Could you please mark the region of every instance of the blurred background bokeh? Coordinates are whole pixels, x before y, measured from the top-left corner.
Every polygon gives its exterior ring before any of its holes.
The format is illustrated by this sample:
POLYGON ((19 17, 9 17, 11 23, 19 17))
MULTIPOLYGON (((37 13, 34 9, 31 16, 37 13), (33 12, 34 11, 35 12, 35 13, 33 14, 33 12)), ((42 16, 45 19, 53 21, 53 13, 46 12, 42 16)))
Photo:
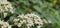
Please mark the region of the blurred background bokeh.
MULTIPOLYGON (((0 10, 0 20, 4 20, 5 22, 9 22, 10 25, 14 23, 11 23, 11 21, 14 20, 12 18, 16 18, 17 16, 21 14, 26 14, 29 13, 30 14, 33 13, 37 15, 40 16, 41 20, 43 21, 43 26, 41 28, 60 28, 60 0, 7 0, 8 1, 8 4, 5 4, 8 5, 8 9, 10 9, 11 11, 6 11, 4 10, 4 12, 1 12, 2 9, 0 10), (7 13, 7 15, 3 15, 7 13), (12 6, 12 7, 9 6, 12 6), (10 4, 9 4, 10 3, 10 4), (13 7, 13 8, 12 8, 13 7)), ((3 9, 5 8, 3 6, 6 6, 4 4, 0 4, 1 7, 3 7, 3 9)), ((21 28, 26 28, 26 26, 24 26, 25 24, 23 24, 23 26, 21 28)), ((14 26, 12 28, 19 28, 17 26, 14 26)), ((36 26, 30 28, 36 28, 36 26)), ((2 0, 0 0, 0 1, 2 1, 2 0)), ((5 0, 3 0, 4 2, 5 0)), ((1 2, 0 2, 1 3, 1 2)))

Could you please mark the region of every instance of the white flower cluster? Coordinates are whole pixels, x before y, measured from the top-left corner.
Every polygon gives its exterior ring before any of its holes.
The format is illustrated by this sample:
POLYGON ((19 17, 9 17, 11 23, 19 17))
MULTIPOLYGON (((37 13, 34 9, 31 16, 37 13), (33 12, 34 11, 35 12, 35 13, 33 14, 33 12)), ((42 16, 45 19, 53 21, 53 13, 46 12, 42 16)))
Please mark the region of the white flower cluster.
POLYGON ((0 4, 7 4, 7 0, 0 0, 0 4))
POLYGON ((8 22, 5 22, 0 20, 0 28, 11 28, 11 27, 8 22))
POLYGON ((0 0, 0 13, 4 13, 4 18, 7 14, 7 12, 9 12, 13 13, 14 11, 13 7, 12 7, 11 3, 6 0, 0 0))
POLYGON ((13 21, 14 25, 18 25, 16 26, 21 27, 22 24, 26 24, 27 28, 31 28, 30 27, 35 25, 33 24, 37 24, 37 28, 42 28, 40 27, 44 24, 43 23, 40 17, 35 14, 31 13, 32 14, 28 14, 24 15, 24 14, 17 16, 17 19, 13 19, 13 21))

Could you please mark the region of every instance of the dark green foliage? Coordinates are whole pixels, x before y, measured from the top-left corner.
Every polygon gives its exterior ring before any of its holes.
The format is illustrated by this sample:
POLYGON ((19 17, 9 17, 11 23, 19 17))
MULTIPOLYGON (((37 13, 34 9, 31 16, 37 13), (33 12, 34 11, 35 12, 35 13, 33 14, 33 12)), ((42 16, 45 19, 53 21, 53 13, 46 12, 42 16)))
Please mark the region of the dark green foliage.
MULTIPOLYGON (((60 28, 59 25, 60 27, 60 0, 57 0, 56 4, 52 3, 56 0, 7 0, 10 1, 12 4, 16 9, 15 13, 16 15, 15 16, 19 14, 23 14, 28 13, 27 10, 28 12, 30 8, 33 12, 39 13, 37 14, 40 15, 42 19, 43 18, 49 20, 53 21, 52 22, 52 25, 48 24, 43 27, 44 28, 60 28)), ((5 21, 8 16, 8 20, 11 15, 8 15, 5 19, 4 17, 5 21)), ((0 17, 1 19, 1 15, 0 17)), ((12 14, 12 16, 13 16, 13 15, 12 14)))

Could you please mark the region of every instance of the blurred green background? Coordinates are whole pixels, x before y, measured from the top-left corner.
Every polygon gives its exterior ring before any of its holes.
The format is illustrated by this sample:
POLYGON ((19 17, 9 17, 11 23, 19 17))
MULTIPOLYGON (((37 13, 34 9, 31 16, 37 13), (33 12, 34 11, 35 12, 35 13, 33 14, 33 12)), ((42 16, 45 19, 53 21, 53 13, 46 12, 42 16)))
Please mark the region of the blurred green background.
POLYGON ((43 28, 60 28, 60 0, 7 0, 10 1, 12 4, 16 9, 16 14, 24 14, 34 12, 41 16, 42 19, 51 20, 52 22, 52 24, 47 24, 43 25, 43 28))
MULTIPOLYGON (((11 2, 15 9, 15 14, 13 15, 12 16, 15 16, 19 14, 24 14, 34 12, 38 15, 40 15, 41 19, 51 20, 52 22, 53 23, 44 24, 42 28, 60 28, 60 0, 9 0, 7 1, 11 2)), ((10 13, 8 16, 11 16, 11 15, 10 13)))

